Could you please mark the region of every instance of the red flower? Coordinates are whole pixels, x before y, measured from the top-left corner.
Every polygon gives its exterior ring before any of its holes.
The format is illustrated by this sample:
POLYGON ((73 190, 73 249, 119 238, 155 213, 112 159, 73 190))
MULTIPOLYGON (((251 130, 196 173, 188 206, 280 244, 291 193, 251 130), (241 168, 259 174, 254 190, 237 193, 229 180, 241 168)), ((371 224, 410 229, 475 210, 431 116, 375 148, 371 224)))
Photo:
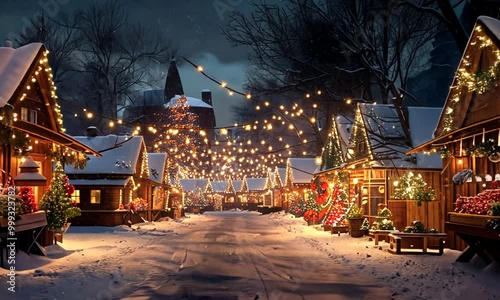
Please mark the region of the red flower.
POLYGON ((311 186, 311 190, 316 190, 317 187, 315 183, 312 183, 311 186))
POLYGON ((322 189, 326 190, 328 187, 328 183, 325 182, 321 184, 321 189, 322 189))

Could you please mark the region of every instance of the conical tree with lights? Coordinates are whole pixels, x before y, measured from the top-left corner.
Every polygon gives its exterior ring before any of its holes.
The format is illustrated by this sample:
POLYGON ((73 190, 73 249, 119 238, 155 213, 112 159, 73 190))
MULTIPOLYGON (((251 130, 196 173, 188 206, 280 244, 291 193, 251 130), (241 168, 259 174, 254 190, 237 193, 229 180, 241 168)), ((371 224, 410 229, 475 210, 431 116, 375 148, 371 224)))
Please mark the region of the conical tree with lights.
POLYGON ((341 146, 338 137, 336 140, 333 134, 329 134, 322 153, 322 159, 321 170, 325 170, 333 168, 342 164, 343 162, 341 146))
POLYGON ((196 170, 203 169, 209 161, 208 148, 208 144, 199 125, 199 118, 197 114, 191 112, 185 96, 181 96, 173 103, 169 103, 168 108, 161 112, 156 114, 157 123, 152 131, 156 131, 156 136, 153 147, 155 152, 168 153, 167 158, 170 172, 174 172, 176 168, 179 164, 190 167, 190 169, 196 170))
POLYGON ((46 211, 48 227, 49 230, 58 231, 64 228, 68 220, 69 219, 81 215, 81 212, 79 208, 73 205, 71 195, 74 191, 74 187, 69 182, 63 171, 62 165, 57 161, 49 189, 43 196, 40 204, 40 208, 46 211))

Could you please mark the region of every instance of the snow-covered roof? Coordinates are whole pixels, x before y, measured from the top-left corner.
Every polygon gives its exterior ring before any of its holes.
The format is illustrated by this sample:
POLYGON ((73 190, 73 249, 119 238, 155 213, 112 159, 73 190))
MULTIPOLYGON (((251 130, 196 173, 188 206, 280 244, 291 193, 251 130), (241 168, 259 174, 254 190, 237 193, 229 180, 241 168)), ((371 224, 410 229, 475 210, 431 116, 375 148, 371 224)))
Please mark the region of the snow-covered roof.
MULTIPOLYGON (((192 107, 198 107, 209 108, 213 108, 212 106, 204 102, 203 100, 191 97, 189 97, 185 96, 187 101, 186 100, 186 105, 192 107)), ((177 100, 183 96, 180 95, 175 95, 174 97, 170 99, 170 101, 164 105, 166 107, 173 106, 177 105, 177 100)))
POLYGON ((226 186, 227 188, 228 181, 213 181, 211 182, 212 188, 214 193, 221 193, 225 192, 226 186))
POLYGON ((485 16, 480 16, 479 18, 478 16, 478 21, 482 22, 491 32, 499 41, 500 39, 500 21, 497 19, 491 17, 485 16))
POLYGON ((207 178, 202 178, 200 179, 181 179, 180 181, 182 188, 183 192, 191 191, 193 192, 197 189, 204 191, 206 186, 207 186, 208 180, 207 178))
POLYGON ((236 192, 240 192, 241 191, 242 181, 243 180, 232 180, 232 183, 234 188, 236 192))
POLYGON ((0 107, 4 107, 11 98, 25 76, 43 46, 41 43, 32 43, 15 49, 11 47, 0 47, 0 107))
POLYGON ((279 177, 281 181, 282 185, 285 185, 286 177, 286 168, 277 168, 279 177))
POLYGON ((93 180, 89 179, 71 179, 69 180, 70 184, 74 185, 75 186, 117 186, 124 187, 129 182, 130 178, 129 176, 128 178, 124 179, 97 179, 93 180))
MULTIPOLYGON (((412 157, 406 155, 405 153, 412 149, 405 142, 403 129, 395 108, 392 104, 369 104, 363 103, 359 105, 360 112, 366 127, 366 132, 373 156, 372 167, 397 168, 411 168, 434 169, 440 169, 442 165, 439 155, 435 156, 427 156, 418 155, 416 164, 412 162, 412 157)), ((408 113, 410 132, 412 144, 419 143, 423 140, 427 140, 431 139, 433 131, 438 120, 441 109, 428 107, 408 107, 408 113)))
POLYGON ((92 148, 101 153, 102 157, 89 156, 85 169, 75 169, 73 165, 65 165, 65 174, 121 174, 132 175, 135 173, 141 149, 144 144, 143 136, 126 136, 108 135, 104 136, 89 137, 85 136, 75 136, 74 139, 92 148))
POLYGON ((343 115, 339 115, 335 117, 335 121, 339 136, 340 140, 341 138, 340 144, 343 152, 345 156, 345 154, 347 150, 347 146, 349 142, 349 139, 353 125, 353 120, 343 115))
POLYGON ((148 162, 150 170, 150 174, 149 179, 160 184, 164 181, 163 180, 165 169, 167 154, 165 153, 148 153, 148 162))
POLYGON ((246 179, 248 186, 249 191, 258 191, 265 190, 266 186, 266 178, 246 178, 246 179))
MULTIPOLYGON (((427 107, 408 107, 408 116, 412 146, 415 147, 424 143, 432 139, 433 133, 440 116, 441 108, 427 107)), ((429 155, 421 153, 416 153, 417 161, 417 168, 428 169, 442 169, 442 159, 439 153, 429 155)))
POLYGON ((313 175, 317 168, 317 166, 314 161, 314 158, 288 158, 287 167, 290 167, 292 176, 293 184, 300 183, 310 183, 313 178, 313 175))

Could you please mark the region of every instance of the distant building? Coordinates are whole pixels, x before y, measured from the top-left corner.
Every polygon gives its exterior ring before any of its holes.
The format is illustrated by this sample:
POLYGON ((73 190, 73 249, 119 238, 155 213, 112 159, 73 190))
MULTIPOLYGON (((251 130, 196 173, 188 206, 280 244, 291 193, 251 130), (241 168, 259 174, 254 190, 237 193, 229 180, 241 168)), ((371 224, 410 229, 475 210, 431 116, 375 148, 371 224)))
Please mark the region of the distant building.
MULTIPOLYGON (((215 139, 214 127, 216 126, 215 115, 212 103, 212 98, 211 91, 206 89, 201 90, 201 99, 196 98, 184 95, 184 90, 175 59, 172 59, 169 66, 164 89, 162 90, 151 90, 143 91, 135 97, 134 102, 131 106, 127 107, 124 113, 124 118, 128 123, 139 124, 144 128, 151 126, 157 128, 161 126, 161 119, 157 114, 172 107, 181 96, 186 96, 187 102, 190 112, 198 116, 199 124, 200 128, 205 130, 208 139, 211 143, 215 139)), ((141 134, 149 151, 154 151, 153 147, 155 143, 156 134, 145 130, 141 134)), ((208 143, 208 147, 210 147, 210 143, 208 143)))

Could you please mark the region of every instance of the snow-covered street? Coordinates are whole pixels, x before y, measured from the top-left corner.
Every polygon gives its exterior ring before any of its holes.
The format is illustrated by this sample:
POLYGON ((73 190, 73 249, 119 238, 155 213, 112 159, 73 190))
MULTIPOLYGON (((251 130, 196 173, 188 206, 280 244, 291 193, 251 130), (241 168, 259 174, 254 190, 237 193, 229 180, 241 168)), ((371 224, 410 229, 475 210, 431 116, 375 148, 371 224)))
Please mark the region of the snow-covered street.
POLYGON ((500 292, 493 282, 498 282, 498 270, 480 270, 474 265, 461 265, 454 262, 459 252, 446 249, 444 256, 397 256, 386 252, 388 245, 383 242, 377 247, 366 238, 354 239, 345 234, 338 236, 306 226, 304 221, 283 213, 264 215, 248 212, 229 211, 191 215, 181 221, 168 221, 135 225, 131 229, 127 227, 72 227, 64 237, 64 243, 48 247, 48 257, 33 256, 29 257, 20 252, 17 261, 17 294, 8 293, 5 280, 0 284, 2 299, 392 299, 497 299, 500 292))

